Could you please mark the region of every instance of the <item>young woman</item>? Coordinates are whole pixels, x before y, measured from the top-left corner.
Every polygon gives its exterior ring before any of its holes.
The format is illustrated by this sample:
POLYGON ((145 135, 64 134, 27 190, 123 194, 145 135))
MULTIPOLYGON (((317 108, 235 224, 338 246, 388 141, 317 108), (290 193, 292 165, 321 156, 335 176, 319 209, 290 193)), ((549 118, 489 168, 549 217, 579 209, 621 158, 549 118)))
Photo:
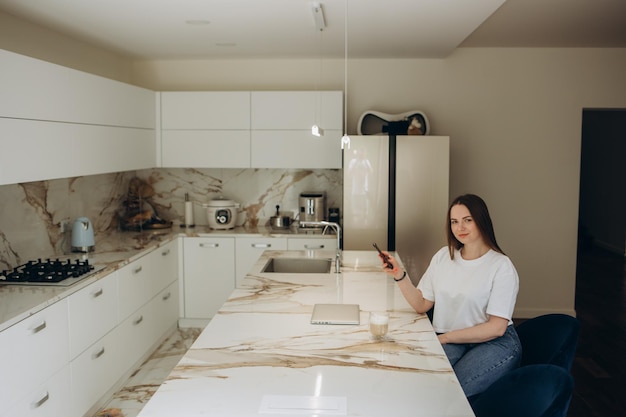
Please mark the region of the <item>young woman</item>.
POLYGON ((412 284, 405 271, 400 269, 396 260, 391 257, 392 268, 386 267, 385 271, 394 278, 408 303, 419 313, 425 313, 434 307, 432 325, 467 397, 479 394, 502 375, 518 366, 521 358, 521 346, 511 319, 519 287, 518 273, 512 263, 497 244, 491 219, 485 202, 479 196, 468 194, 457 197, 452 203, 448 211, 446 228, 448 245, 436 253, 417 287, 412 284))

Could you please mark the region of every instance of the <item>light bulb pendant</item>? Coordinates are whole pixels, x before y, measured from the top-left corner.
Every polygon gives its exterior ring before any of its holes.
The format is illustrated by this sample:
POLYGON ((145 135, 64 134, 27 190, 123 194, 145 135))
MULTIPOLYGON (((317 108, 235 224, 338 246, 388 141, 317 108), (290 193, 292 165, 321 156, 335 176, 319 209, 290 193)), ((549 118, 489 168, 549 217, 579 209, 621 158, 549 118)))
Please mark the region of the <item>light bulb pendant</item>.
POLYGON ((341 139, 341 149, 346 149, 344 148, 350 149, 350 137, 346 134, 344 134, 341 139))
POLYGON ((312 128, 312 135, 318 137, 320 137, 324 135, 324 132, 322 128, 321 128, 317 125, 313 125, 312 128))

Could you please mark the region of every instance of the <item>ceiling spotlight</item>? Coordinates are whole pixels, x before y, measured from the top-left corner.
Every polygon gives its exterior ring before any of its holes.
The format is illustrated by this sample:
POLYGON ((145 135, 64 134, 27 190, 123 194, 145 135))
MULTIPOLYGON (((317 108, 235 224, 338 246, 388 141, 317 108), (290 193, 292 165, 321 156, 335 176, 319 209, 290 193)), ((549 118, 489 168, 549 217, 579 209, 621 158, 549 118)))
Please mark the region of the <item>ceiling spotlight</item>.
POLYGON ((321 4, 318 2, 311 2, 311 8, 314 20, 315 26, 317 31, 323 31, 326 26, 324 14, 321 4))

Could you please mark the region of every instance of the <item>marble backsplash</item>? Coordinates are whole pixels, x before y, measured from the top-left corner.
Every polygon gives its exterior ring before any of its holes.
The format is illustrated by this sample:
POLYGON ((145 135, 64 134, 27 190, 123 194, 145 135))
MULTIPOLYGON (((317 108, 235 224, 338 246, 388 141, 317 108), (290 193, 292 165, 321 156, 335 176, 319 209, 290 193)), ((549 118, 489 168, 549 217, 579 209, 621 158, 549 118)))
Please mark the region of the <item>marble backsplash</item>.
POLYGON ((70 251, 70 228, 76 217, 87 216, 93 223, 97 250, 98 236, 118 230, 118 213, 122 213, 130 179, 138 177, 152 185, 156 194, 148 200, 160 218, 173 221, 175 227, 184 222, 184 199, 187 192, 194 207, 194 216, 196 225, 204 225, 208 223, 205 209, 202 204, 221 196, 241 203, 236 224, 251 227, 266 225, 270 217, 275 214, 277 204, 282 212, 298 213, 298 194, 307 191, 325 191, 327 195, 327 207, 342 207, 342 170, 232 169, 172 169, 159 168, 153 169, 32 182, 0 186, 0 269, 8 269, 32 259, 62 256, 70 251), (68 232, 63 233, 60 226, 66 221, 68 232))

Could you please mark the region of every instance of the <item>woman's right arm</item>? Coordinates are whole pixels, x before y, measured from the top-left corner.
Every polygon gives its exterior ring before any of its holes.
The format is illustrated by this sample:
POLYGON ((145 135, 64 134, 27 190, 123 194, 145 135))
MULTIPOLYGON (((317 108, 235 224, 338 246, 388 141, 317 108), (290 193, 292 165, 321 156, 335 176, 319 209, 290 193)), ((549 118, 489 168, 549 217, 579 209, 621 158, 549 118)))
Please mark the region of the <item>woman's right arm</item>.
POLYGON ((405 270, 399 267, 398 263, 393 256, 389 255, 389 252, 384 252, 389 256, 389 260, 393 266, 392 270, 383 264, 384 271, 391 276, 397 284, 406 300, 414 309, 418 313, 427 313, 433 306, 435 302, 425 299, 423 296, 422 291, 415 287, 408 276, 405 270))

